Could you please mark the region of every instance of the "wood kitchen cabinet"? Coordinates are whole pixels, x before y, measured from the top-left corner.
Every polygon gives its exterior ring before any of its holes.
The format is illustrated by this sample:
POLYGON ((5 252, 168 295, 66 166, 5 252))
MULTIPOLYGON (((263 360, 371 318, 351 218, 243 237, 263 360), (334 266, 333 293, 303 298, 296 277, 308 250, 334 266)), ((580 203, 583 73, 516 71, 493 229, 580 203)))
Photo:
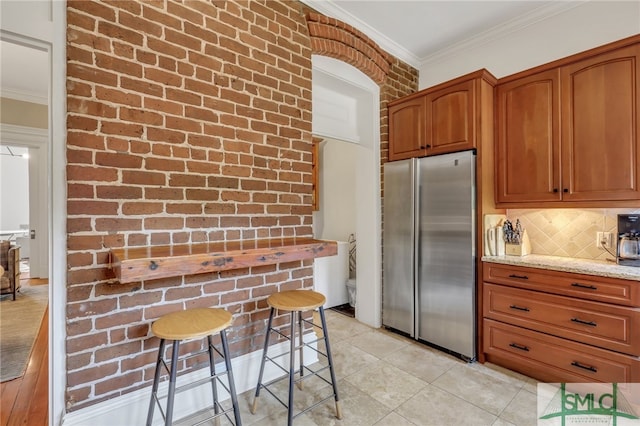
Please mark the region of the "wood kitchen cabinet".
POLYGON ((389 161, 426 156, 426 98, 422 97, 412 98, 397 104, 389 105, 389 161))
POLYGON ((562 180, 563 200, 611 200, 640 199, 640 149, 638 137, 640 114, 640 44, 636 44, 561 67, 561 82, 562 152, 563 163, 562 180))
POLYGON ((567 207, 607 205, 625 205, 640 200, 640 145, 638 133, 640 129, 640 37, 636 37, 587 52, 500 80, 496 88, 497 107, 496 125, 497 133, 496 156, 496 207, 530 207, 532 202, 537 207, 567 207))
POLYGON ((431 92, 426 95, 427 149, 427 155, 434 155, 471 149, 476 147, 475 130, 475 78, 455 84, 451 84, 439 90, 431 92))
POLYGON ((498 202, 526 202, 561 201, 560 184, 560 168, 559 119, 560 115, 559 92, 559 70, 553 69, 498 85, 496 89, 497 109, 497 158, 496 185, 498 202))
POLYGON ((389 161, 460 151, 476 148, 486 131, 477 128, 486 124, 482 116, 493 117, 493 87, 496 81, 494 77, 485 70, 480 70, 389 103, 389 161))
POLYGON ((640 378, 640 282, 485 262, 483 269, 483 335, 482 350, 487 361, 521 372, 542 381, 569 382, 637 382, 640 378))

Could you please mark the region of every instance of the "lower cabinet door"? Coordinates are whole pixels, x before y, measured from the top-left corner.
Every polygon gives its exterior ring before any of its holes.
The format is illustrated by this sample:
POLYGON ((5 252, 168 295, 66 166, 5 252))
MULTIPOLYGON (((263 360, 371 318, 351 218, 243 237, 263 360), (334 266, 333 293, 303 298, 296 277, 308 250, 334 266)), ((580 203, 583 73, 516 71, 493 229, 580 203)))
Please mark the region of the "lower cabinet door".
POLYGON ((640 358, 627 355, 571 341, 489 319, 484 319, 484 336, 483 347, 488 361, 520 372, 542 381, 551 382, 588 382, 627 383, 640 381, 640 358))

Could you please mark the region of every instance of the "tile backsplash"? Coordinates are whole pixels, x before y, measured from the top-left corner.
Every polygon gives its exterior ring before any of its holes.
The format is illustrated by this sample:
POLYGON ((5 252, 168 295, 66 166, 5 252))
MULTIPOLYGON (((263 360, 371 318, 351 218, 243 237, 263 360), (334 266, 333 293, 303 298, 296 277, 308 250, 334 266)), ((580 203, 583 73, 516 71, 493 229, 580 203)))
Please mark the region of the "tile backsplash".
MULTIPOLYGON (((533 254, 601 260, 616 258, 605 251, 596 247, 596 232, 611 232, 615 235, 617 228, 617 214, 640 214, 640 209, 542 209, 538 210, 526 209, 512 209, 507 211, 507 217, 513 222, 519 218, 530 239, 533 254)), ((610 251, 615 254, 615 237, 614 240, 614 248, 610 251)))

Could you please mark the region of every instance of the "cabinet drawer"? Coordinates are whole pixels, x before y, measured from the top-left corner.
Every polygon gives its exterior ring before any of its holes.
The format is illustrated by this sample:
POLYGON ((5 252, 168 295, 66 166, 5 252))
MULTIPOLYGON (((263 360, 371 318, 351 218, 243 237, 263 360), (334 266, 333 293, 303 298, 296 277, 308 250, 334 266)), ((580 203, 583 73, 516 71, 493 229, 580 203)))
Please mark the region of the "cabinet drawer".
POLYGON ((640 355, 640 341, 637 337, 640 332, 640 309, 587 301, 485 283, 484 290, 484 316, 489 318, 585 343, 633 355, 640 355))
POLYGON ((484 351, 490 361, 522 372, 544 381, 583 382, 630 383, 640 381, 640 359, 574 342, 490 320, 484 319, 484 351))
POLYGON ((628 306, 640 306, 640 281, 634 281, 569 273, 533 268, 489 263, 485 261, 483 269, 484 281, 516 287, 575 297, 590 300, 605 302, 628 306))

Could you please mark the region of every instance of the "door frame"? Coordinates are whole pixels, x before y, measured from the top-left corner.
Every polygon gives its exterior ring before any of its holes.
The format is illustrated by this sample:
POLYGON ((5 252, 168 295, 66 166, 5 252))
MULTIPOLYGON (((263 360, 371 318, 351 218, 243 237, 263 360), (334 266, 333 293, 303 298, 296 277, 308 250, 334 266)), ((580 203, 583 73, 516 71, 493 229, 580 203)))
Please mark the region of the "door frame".
POLYGON ((356 164, 356 231, 357 246, 356 255, 356 319, 378 329, 381 325, 381 299, 382 291, 381 282, 382 258, 381 254, 382 236, 380 187, 381 189, 380 162, 380 87, 366 75, 351 65, 336 59, 319 55, 312 55, 312 67, 314 75, 322 74, 323 82, 336 87, 336 92, 352 97, 356 104, 355 111, 352 118, 357 122, 355 129, 343 126, 336 126, 325 128, 312 127, 314 136, 324 137, 356 143, 361 147, 356 164), (336 134, 336 129, 344 128, 342 134, 336 134))
POLYGON ((54 425, 61 424, 65 415, 66 359, 66 339, 65 318, 66 296, 66 185, 65 181, 66 149, 66 1, 43 1, 41 2, 0 2, 1 14, 0 39, 47 52, 49 65, 48 124, 47 187, 48 195, 47 215, 49 233, 48 237, 49 317, 49 376, 48 380, 49 396, 48 404, 49 424, 54 425))

